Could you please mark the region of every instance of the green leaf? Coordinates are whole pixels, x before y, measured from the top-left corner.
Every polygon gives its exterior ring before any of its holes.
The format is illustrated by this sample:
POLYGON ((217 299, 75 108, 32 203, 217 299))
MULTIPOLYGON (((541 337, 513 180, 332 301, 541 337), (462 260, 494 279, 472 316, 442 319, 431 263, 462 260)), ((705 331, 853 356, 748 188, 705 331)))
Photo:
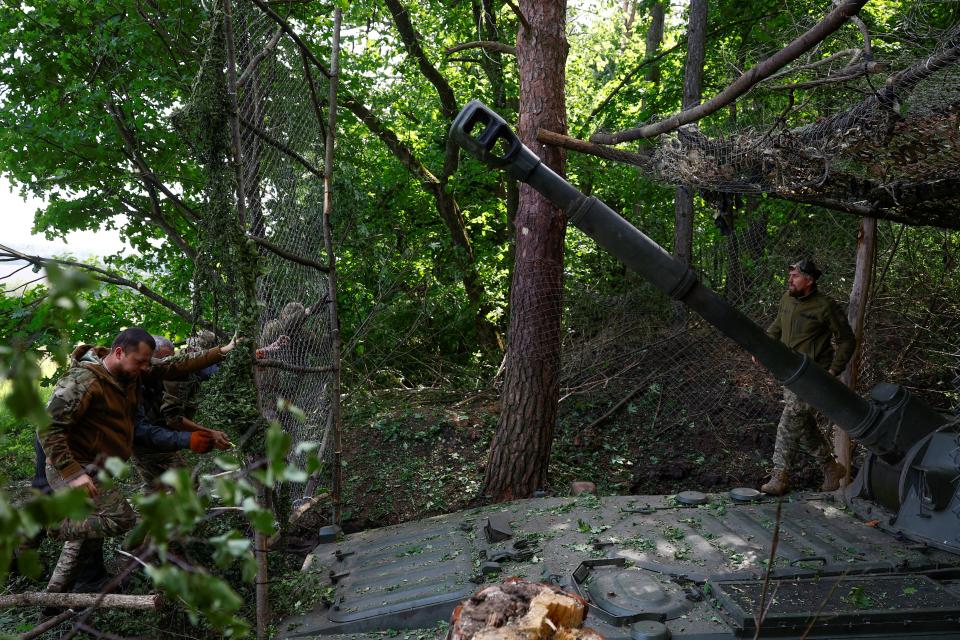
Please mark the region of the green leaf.
POLYGON ((247 518, 253 528, 266 535, 272 535, 275 530, 275 522, 273 513, 260 507, 253 498, 246 498, 243 502, 242 507, 247 518))

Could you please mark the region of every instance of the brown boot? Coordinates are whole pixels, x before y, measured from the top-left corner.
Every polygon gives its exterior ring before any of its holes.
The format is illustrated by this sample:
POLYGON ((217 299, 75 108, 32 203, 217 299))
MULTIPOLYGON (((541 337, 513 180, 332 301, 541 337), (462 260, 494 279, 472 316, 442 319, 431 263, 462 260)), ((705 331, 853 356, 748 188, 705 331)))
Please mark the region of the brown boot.
POLYGON ((835 491, 840 488, 842 482, 846 476, 846 469, 842 464, 835 460, 831 460, 823 465, 823 469, 824 479, 821 487, 821 491, 835 491))
POLYGON ((774 469, 771 474, 770 480, 761 486, 760 490, 764 493, 771 495, 779 496, 788 492, 790 488, 787 472, 783 469, 774 469))

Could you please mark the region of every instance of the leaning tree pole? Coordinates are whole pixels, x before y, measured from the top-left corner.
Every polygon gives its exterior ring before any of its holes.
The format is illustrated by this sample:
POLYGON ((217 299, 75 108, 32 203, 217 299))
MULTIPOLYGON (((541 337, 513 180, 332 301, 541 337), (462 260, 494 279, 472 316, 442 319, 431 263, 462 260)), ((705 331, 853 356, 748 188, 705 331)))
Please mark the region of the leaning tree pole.
MULTIPOLYGON (((525 183, 520 188, 519 205, 515 221, 515 258, 511 292, 509 333, 500 420, 491 447, 484 485, 486 493, 499 500, 528 496, 535 490, 544 486, 557 413, 559 383, 565 219, 563 213, 525 183)), ((520 81, 519 134, 521 141, 538 154, 546 165, 563 175, 566 153, 562 148, 543 145, 536 140, 538 128, 566 133, 565 92, 565 66, 568 49, 566 37, 566 0, 520 0, 519 11, 521 24, 517 39, 517 55, 520 81)))

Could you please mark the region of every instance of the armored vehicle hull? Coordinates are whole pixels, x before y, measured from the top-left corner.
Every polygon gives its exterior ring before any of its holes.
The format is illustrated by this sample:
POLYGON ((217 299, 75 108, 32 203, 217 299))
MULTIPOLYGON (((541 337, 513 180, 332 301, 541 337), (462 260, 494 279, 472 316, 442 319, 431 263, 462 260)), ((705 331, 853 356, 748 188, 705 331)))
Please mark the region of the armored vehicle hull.
POLYGON ((587 624, 606 637, 635 639, 765 637, 960 638, 960 422, 927 406, 900 385, 879 384, 863 399, 827 371, 773 338, 727 302, 697 281, 695 274, 599 200, 586 196, 539 161, 498 115, 475 100, 463 108, 451 127, 451 138, 486 164, 532 186, 567 214, 568 221, 663 292, 688 306, 759 360, 782 383, 859 441, 868 452, 847 495, 797 494, 782 502, 761 500, 747 489, 711 496, 687 491, 672 497, 628 497, 526 500, 358 534, 316 549, 313 560, 330 576, 335 595, 329 608, 291 622, 282 631, 290 637, 424 627, 446 619, 455 606, 485 584, 511 576, 556 583, 583 596, 590 606, 587 624))
POLYGON ((289 638, 430 627, 448 619, 454 607, 484 586, 514 575, 533 581, 555 583, 586 598, 591 606, 586 624, 608 638, 753 638, 762 606, 761 637, 806 637, 960 638, 960 557, 931 546, 912 542, 900 535, 890 513, 869 501, 853 498, 846 504, 837 494, 797 494, 779 503, 769 499, 746 502, 732 499, 729 494, 684 493, 677 496, 626 496, 531 499, 477 509, 350 535, 341 541, 320 545, 312 554, 310 569, 327 575, 334 592, 332 603, 281 625, 281 636, 289 638))

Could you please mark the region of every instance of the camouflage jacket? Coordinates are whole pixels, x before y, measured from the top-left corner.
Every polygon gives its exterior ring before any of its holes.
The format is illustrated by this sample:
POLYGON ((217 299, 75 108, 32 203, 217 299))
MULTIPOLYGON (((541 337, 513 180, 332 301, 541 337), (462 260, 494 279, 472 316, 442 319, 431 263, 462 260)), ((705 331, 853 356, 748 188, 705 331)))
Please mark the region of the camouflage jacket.
POLYGON ((855 337, 845 315, 835 301, 815 290, 803 298, 797 298, 785 293, 781 299, 777 316, 768 328, 766 333, 780 340, 790 348, 807 355, 825 369, 832 369, 836 372, 842 371, 852 356, 855 348, 855 337))
POLYGON ((198 397, 201 381, 197 374, 192 374, 183 380, 165 380, 163 384, 163 390, 160 408, 161 415, 167 427, 171 429, 183 429, 183 418, 193 419, 199 407, 198 402, 198 397))
POLYGON ((49 463, 59 470, 63 478, 70 478, 82 472, 83 466, 104 457, 113 456, 128 460, 132 451, 134 420, 141 397, 141 384, 152 384, 167 378, 182 378, 191 373, 224 359, 218 347, 202 352, 175 356, 161 360, 154 360, 152 368, 137 379, 122 382, 109 373, 100 360, 110 352, 107 348, 82 345, 73 352, 69 371, 57 383, 47 407, 51 421, 46 431, 41 434, 41 442, 49 463))

